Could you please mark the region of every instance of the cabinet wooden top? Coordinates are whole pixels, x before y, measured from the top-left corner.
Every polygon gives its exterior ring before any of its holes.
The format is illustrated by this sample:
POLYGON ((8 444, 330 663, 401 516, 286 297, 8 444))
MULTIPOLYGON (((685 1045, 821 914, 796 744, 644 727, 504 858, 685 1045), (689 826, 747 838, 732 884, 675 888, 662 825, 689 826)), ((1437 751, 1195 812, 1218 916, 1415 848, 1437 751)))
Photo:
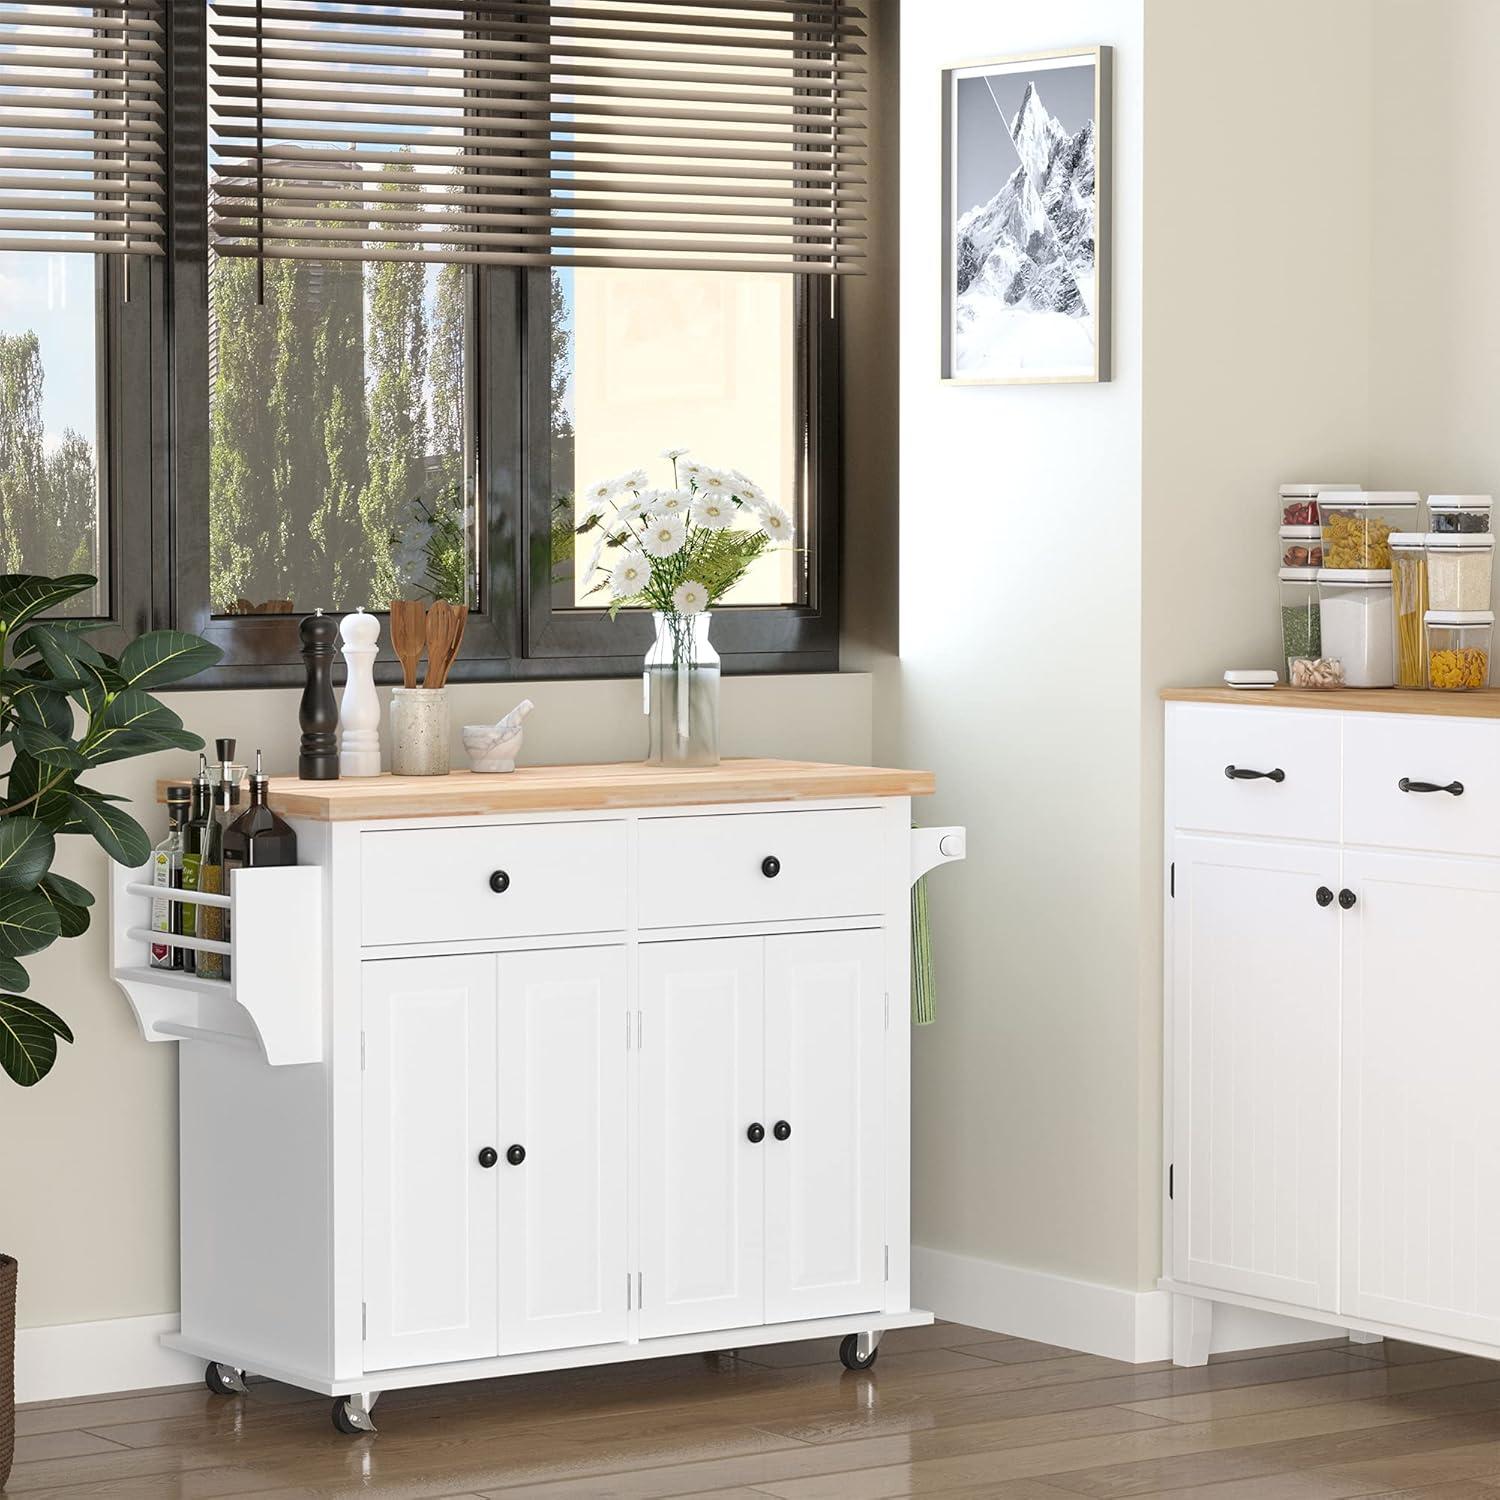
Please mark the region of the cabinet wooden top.
MULTIPOLYGON (((269 803, 282 814, 322 821, 337 821, 542 811, 564 811, 841 798, 923 796, 934 792, 931 772, 765 759, 738 759, 709 768, 675 768, 635 763, 518 767, 513 773, 483 775, 461 770, 439 777, 381 777, 318 782, 280 776, 270 781, 269 803)), ((164 797, 166 781, 157 790, 164 797)))
POLYGON ((1500 688, 1455 692, 1402 689, 1366 689, 1348 688, 1324 690, 1295 689, 1281 685, 1268 689, 1236 689, 1221 685, 1210 687, 1168 688, 1160 693, 1164 701, 1280 708, 1298 708, 1488 719, 1500 719, 1500 688))

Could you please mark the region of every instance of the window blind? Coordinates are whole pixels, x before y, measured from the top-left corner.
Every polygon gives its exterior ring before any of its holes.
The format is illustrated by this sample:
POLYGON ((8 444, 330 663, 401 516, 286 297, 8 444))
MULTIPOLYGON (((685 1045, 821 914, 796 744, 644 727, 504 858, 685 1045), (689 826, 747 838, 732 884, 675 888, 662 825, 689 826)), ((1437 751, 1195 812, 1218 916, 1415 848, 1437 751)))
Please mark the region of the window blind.
POLYGON ((0 249, 161 254, 165 215, 165 73, 162 0, 101 0, 83 5, 52 0, 0 7, 0 249))
POLYGON ((210 0, 211 232, 217 254, 274 258, 411 260, 521 265, 848 272, 861 263, 865 100, 861 11, 842 0, 430 0, 417 4, 385 0, 210 0))

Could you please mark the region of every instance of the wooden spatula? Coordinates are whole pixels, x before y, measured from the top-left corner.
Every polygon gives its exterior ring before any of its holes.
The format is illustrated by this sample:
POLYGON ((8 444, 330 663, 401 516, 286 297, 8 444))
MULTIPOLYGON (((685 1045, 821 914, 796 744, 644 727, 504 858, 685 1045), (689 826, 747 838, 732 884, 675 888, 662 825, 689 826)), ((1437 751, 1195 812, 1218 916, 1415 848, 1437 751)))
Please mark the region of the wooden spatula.
POLYGON ((459 628, 455 610, 443 600, 436 600, 429 608, 426 618, 426 647, 428 659, 424 687, 434 689, 443 686, 447 668, 455 648, 455 637, 459 628))
POLYGON ((445 686, 450 672, 461 645, 467 621, 467 610, 463 605, 447 604, 450 622, 450 645, 442 665, 438 685, 445 686))
POLYGON ((396 600, 391 603, 391 626, 393 647, 403 667, 404 685, 408 689, 417 687, 417 673, 426 635, 425 607, 421 600, 396 600))

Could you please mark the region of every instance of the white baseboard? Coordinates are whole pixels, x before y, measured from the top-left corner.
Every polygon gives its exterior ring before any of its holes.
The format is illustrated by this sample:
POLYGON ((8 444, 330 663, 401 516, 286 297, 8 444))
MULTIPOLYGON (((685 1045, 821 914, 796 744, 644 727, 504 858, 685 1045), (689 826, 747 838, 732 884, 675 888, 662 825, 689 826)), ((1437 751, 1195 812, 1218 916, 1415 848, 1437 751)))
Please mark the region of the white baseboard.
POLYGON ((19 1404, 191 1383, 203 1379, 203 1361, 160 1346, 161 1334, 179 1331, 179 1314, 172 1313, 72 1324, 19 1328, 16 1337, 16 1399, 19 1404))
MULTIPOLYGON (((1171 1358, 1170 1293, 1158 1290, 1137 1292, 914 1245, 911 1264, 912 1304, 930 1308, 938 1318, 1131 1363, 1140 1363, 1171 1358)), ((1327 1326, 1221 1304, 1215 1307, 1211 1351, 1217 1353, 1327 1339, 1338 1332, 1327 1326)))

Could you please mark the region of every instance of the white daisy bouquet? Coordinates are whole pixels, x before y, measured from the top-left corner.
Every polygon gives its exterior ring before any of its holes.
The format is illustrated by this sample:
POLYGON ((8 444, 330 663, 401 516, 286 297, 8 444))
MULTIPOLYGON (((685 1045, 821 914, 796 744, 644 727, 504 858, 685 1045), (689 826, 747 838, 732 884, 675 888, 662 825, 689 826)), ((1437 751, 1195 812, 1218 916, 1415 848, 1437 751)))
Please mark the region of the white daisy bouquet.
POLYGON ((674 618, 710 611, 741 579, 755 560, 776 546, 791 542, 793 528, 789 513, 769 499, 760 486, 737 470, 716 468, 687 458, 687 449, 664 450, 672 465, 672 487, 651 489, 646 471, 641 468, 594 485, 578 496, 578 535, 597 534, 584 579, 601 575, 588 594, 609 591, 611 616, 626 608, 648 608, 674 618))

